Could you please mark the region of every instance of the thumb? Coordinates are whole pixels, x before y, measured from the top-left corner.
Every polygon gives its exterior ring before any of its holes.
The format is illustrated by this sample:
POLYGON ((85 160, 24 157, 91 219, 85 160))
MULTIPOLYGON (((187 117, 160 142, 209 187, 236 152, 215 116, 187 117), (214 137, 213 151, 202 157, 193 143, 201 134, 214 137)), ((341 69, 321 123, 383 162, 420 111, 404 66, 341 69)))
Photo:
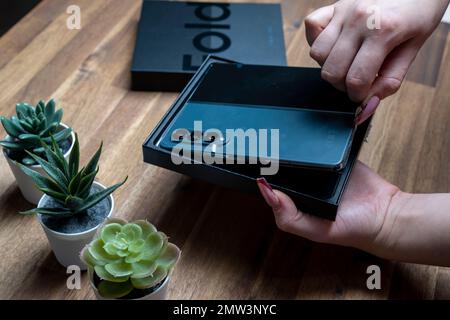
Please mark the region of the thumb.
POLYGON ((314 11, 305 18, 305 23, 306 37, 309 44, 311 46, 322 31, 324 30, 331 20, 334 14, 334 5, 329 5, 331 6, 326 6, 321 8, 314 11))
POLYGON ((409 41, 398 47, 391 52, 386 59, 379 73, 370 90, 366 100, 363 104, 363 110, 356 120, 356 124, 360 124, 374 114, 381 100, 393 94, 399 90, 411 64, 414 60, 423 42, 423 41, 418 42, 417 42, 416 38, 414 42, 409 41))
POLYGON ((297 209, 293 201, 288 196, 281 192, 276 190, 272 190, 271 186, 267 182, 264 178, 259 178, 257 183, 261 193, 266 201, 273 211, 277 225, 281 230, 318 242, 332 242, 330 236, 333 222, 303 213, 297 209))

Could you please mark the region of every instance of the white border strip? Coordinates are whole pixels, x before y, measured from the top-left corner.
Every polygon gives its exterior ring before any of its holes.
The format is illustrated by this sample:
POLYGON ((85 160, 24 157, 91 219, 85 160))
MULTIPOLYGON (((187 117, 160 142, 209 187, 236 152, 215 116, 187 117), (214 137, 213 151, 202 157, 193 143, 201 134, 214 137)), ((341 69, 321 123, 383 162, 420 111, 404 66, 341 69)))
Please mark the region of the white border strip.
POLYGON ((443 17, 442 22, 447 23, 449 23, 450 25, 450 6, 449 6, 443 17))

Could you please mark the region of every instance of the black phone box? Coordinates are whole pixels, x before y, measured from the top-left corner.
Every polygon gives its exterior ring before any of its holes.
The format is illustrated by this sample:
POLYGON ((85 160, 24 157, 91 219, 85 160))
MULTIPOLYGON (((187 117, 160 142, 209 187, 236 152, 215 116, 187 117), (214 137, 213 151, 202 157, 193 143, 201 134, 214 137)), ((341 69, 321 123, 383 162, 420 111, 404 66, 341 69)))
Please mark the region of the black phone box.
MULTIPOLYGON (((320 68, 306 68, 243 64, 210 55, 205 61, 152 132, 143 145, 143 153, 145 162, 224 186, 252 192, 258 192, 256 179, 261 177, 261 164, 209 164, 203 161, 194 161, 190 164, 185 163, 179 164, 174 162, 170 151, 161 147, 161 141, 173 124, 177 116, 193 97, 197 100, 206 100, 210 102, 233 103, 267 106, 275 106, 297 108, 301 106, 326 109, 335 112, 337 116, 341 113, 352 113, 356 117, 358 105, 350 101, 344 93, 337 90, 320 78, 320 68), (219 77, 210 76, 217 64, 228 64, 230 70, 237 68, 242 72, 227 73, 222 70, 219 77)), ((277 174, 264 176, 272 187, 284 192, 292 198, 302 211, 328 219, 334 220, 347 183, 358 156, 359 151, 368 133, 369 120, 356 128, 345 166, 339 170, 325 170, 285 165, 280 165, 277 174)))
POLYGON ((181 91, 198 68, 210 53, 245 63, 276 65, 286 65, 286 60, 281 9, 280 4, 191 2, 173 1, 156 1, 144 0, 141 13, 132 65, 131 69, 133 90, 165 91, 181 91))

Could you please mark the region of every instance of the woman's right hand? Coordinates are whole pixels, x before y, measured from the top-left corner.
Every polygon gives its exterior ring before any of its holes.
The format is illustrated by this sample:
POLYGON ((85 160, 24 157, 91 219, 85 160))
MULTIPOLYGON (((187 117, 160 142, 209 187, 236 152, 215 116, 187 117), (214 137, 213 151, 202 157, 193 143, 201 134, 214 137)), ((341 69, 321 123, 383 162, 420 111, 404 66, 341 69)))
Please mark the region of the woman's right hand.
POLYGON ((448 0, 341 0, 332 5, 321 8, 310 14, 305 21, 307 39, 311 47, 311 57, 317 61, 322 67, 322 77, 339 89, 347 92, 350 98, 357 102, 361 102, 364 110, 357 119, 358 124, 362 122, 372 115, 381 100, 397 91, 400 87, 411 64, 425 41, 432 33, 438 25, 450 1, 448 0))

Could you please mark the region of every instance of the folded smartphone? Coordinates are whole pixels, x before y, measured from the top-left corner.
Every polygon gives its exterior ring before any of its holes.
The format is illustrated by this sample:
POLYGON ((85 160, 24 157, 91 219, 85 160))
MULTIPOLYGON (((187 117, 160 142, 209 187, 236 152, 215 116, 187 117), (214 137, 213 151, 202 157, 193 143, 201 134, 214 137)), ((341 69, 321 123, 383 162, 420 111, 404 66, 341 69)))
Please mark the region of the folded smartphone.
MULTIPOLYGON (((187 143, 192 151, 192 158, 207 153, 213 153, 215 157, 223 157, 224 160, 245 161, 251 164, 259 160, 263 163, 270 161, 278 161, 282 165, 328 170, 341 170, 346 165, 355 130, 354 120, 355 112, 340 112, 347 107, 335 106, 328 108, 322 104, 318 105, 314 102, 298 100, 298 105, 283 103, 283 97, 276 98, 276 92, 270 95, 271 99, 251 99, 239 98, 240 103, 235 103, 233 97, 217 101, 214 90, 221 85, 221 79, 234 79, 238 82, 242 81, 242 91, 258 79, 246 79, 246 68, 233 65, 213 64, 204 77, 202 84, 188 100, 172 121, 160 140, 160 146, 168 151, 187 143), (246 101, 259 103, 246 103, 246 101)), ((263 75, 265 82, 272 83, 269 75, 263 75)), ((239 84, 222 84, 231 86, 239 84)), ((276 76, 281 79, 282 74, 276 76)), ((283 79, 284 83, 290 79, 283 79)))
POLYGON ((288 107, 266 106, 235 104, 225 104, 201 102, 189 102, 179 114, 161 142, 161 147, 170 150, 181 143, 190 143, 193 153, 215 152, 215 156, 221 155, 225 158, 236 160, 241 159, 253 164, 256 160, 269 161, 279 161, 279 164, 306 167, 311 167, 330 170, 341 170, 346 164, 354 133, 354 118, 348 114, 339 114, 311 109, 306 106, 296 108, 288 107))

